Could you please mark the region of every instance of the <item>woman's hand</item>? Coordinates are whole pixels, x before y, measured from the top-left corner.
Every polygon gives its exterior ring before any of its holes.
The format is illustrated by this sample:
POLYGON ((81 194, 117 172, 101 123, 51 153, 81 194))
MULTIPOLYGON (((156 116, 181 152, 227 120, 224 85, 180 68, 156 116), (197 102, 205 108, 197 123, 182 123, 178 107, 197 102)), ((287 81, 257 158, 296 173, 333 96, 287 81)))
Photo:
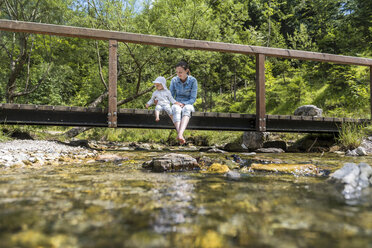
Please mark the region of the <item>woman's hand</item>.
POLYGON ((185 105, 185 104, 178 102, 177 102, 174 104, 178 105, 183 108, 185 105))
POLYGON ((145 106, 148 110, 149 106, 147 103, 145 106))

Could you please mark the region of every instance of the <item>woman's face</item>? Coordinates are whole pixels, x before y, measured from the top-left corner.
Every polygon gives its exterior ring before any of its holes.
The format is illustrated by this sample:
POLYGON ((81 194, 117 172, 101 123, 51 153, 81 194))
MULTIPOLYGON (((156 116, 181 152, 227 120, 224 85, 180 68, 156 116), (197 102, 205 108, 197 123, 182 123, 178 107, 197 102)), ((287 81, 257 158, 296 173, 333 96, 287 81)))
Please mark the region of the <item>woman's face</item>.
POLYGON ((188 75, 187 74, 189 70, 188 69, 186 70, 182 67, 176 67, 176 73, 177 75, 183 82, 186 81, 188 75))

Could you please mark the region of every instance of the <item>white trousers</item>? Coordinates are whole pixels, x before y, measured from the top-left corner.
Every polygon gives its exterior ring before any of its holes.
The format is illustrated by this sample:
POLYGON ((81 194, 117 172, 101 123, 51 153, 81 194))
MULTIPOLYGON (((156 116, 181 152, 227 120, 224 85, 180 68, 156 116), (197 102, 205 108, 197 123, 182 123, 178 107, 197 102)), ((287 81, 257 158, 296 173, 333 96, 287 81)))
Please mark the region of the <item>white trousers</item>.
POLYGON ((178 105, 174 104, 173 106, 172 104, 173 122, 180 122, 182 117, 184 116, 188 116, 191 117, 191 113, 194 112, 195 112, 194 106, 188 104, 183 107, 183 108, 178 105))
POLYGON ((163 109, 168 115, 172 115, 172 111, 170 105, 159 105, 159 104, 155 106, 155 110, 161 112, 163 109))

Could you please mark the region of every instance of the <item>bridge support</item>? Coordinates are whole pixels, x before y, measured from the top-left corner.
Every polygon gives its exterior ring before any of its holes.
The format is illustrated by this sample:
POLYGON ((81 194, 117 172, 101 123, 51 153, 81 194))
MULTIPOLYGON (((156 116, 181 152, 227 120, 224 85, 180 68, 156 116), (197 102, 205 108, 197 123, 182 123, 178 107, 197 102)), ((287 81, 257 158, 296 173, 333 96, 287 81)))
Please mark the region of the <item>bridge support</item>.
POLYGON ((117 126, 117 50, 118 44, 117 40, 109 40, 109 85, 108 94, 109 92, 108 101, 108 127, 112 128, 116 128, 117 126))
POLYGON ((265 55, 261 54, 256 54, 256 131, 262 132, 266 131, 266 114, 265 93, 265 55))

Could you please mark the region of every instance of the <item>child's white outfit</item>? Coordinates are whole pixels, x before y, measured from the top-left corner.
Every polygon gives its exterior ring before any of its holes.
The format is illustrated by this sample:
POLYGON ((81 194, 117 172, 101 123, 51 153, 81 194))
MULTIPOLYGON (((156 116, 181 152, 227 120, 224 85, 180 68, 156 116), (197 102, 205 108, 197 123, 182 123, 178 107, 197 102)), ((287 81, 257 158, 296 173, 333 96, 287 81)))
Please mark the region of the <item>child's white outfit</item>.
POLYGON ((166 85, 166 81, 164 77, 159 77, 152 83, 161 83, 163 87, 163 90, 158 90, 154 91, 151 98, 147 103, 149 106, 153 105, 155 100, 158 100, 155 110, 160 112, 160 111, 164 110, 168 115, 172 115, 172 110, 170 106, 170 103, 174 104, 176 101, 172 96, 170 91, 168 90, 166 85))

